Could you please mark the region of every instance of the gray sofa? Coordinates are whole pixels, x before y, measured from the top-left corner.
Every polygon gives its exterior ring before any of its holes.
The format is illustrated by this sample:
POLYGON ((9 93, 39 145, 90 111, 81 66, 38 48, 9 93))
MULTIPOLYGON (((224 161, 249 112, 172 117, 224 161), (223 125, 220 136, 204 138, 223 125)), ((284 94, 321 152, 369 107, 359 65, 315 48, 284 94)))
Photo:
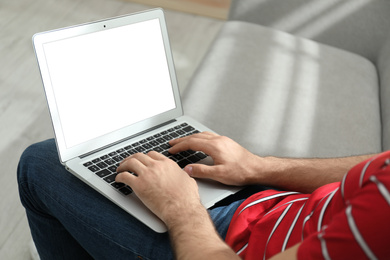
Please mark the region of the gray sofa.
POLYGON ((185 113, 204 123, 220 134, 229 136, 254 153, 261 155, 271 155, 287 157, 333 157, 375 153, 390 149, 390 0, 274 0, 270 1, 258 0, 233 0, 228 21, 223 26, 189 85, 182 94, 185 113))

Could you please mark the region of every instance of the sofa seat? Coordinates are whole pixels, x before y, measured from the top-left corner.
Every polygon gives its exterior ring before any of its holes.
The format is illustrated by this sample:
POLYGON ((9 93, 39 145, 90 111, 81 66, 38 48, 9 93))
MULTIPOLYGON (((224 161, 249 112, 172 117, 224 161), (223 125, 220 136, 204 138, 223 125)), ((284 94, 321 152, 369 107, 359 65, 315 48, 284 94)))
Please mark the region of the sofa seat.
POLYGON ((381 152, 382 148, 381 133, 380 90, 377 70, 369 60, 353 53, 294 36, 290 34, 250 23, 234 21, 229 21, 224 25, 189 85, 182 94, 185 113, 199 120, 219 134, 229 136, 251 151, 261 156, 270 155, 289 157, 332 157, 381 152))

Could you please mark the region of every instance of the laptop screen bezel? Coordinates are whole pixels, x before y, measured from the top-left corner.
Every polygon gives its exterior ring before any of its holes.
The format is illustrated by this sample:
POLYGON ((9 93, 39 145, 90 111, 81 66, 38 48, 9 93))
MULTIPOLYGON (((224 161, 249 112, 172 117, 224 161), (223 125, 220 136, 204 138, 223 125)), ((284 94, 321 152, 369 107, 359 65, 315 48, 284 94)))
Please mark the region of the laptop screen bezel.
POLYGON ((180 98, 180 94, 176 77, 174 63, 169 41, 168 33, 163 10, 161 9, 155 9, 147 11, 93 22, 74 26, 35 34, 33 37, 33 44, 37 59, 52 121, 53 127, 55 133, 57 146, 61 163, 64 163, 73 158, 79 157, 115 143, 128 138, 147 129, 151 129, 168 121, 183 115, 183 110, 180 98), (166 56, 172 87, 175 104, 175 108, 161 114, 122 128, 115 131, 71 147, 67 147, 63 133, 52 84, 50 78, 48 66, 44 52, 44 44, 50 42, 102 31, 144 21, 153 20, 154 18, 159 20, 166 56))

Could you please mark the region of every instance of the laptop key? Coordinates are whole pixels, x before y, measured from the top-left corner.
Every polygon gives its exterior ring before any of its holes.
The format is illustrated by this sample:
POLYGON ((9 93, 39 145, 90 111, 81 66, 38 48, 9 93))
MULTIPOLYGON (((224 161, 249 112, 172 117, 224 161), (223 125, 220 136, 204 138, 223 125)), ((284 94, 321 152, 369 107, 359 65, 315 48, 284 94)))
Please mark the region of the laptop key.
POLYGON ((124 158, 128 158, 126 157, 130 156, 130 154, 126 152, 119 154, 124 158))
POLYGON ((169 157, 171 154, 167 151, 165 151, 161 153, 163 154, 163 155, 167 157, 169 157))
POLYGON ((167 142, 162 138, 158 138, 157 141, 158 142, 161 144, 167 142))
POLYGON ((168 135, 167 135, 163 137, 166 141, 169 141, 173 139, 174 138, 168 135))
POLYGON ((112 153, 107 154, 112 157, 116 155, 118 153, 114 152, 110 152, 112 153))
POLYGON ((126 152, 129 153, 131 155, 136 153, 138 152, 134 149, 130 149, 126 152))
POLYGON ((147 143, 143 144, 142 147, 146 148, 144 149, 149 149, 153 147, 151 144, 147 143))
POLYGON ((191 161, 190 161, 186 159, 183 160, 179 162, 178 161, 178 165, 182 168, 184 168, 186 165, 191 164, 191 161))
POLYGON ((113 158, 111 158, 117 162, 119 162, 123 161, 124 158, 118 155, 114 157, 113 158))
POLYGON ((104 178, 105 181, 109 183, 115 182, 115 179, 117 175, 117 173, 113 174, 112 174, 104 178))
POLYGON ((125 184, 123 183, 115 182, 111 184, 114 188, 118 189, 125 186, 125 184))
POLYGON ((164 145, 163 143, 160 147, 165 150, 169 149, 171 146, 169 144, 165 143, 164 145))
POLYGON ((182 129, 182 130, 186 132, 191 132, 195 130, 196 129, 191 126, 188 126, 182 129))
POLYGON ((195 163, 201 160, 195 155, 193 155, 187 158, 187 159, 193 163, 195 163))
POLYGON ((88 167, 89 170, 93 172, 95 172, 101 169, 95 165, 91 165, 93 166, 88 167))
POLYGON ((178 160, 181 160, 185 158, 181 155, 179 154, 175 154, 170 157, 173 157, 178 160))
POLYGON ((111 174, 111 172, 109 170, 105 169, 103 170, 102 170, 98 172, 96 172, 96 176, 97 175, 102 178, 106 176, 111 174))
POLYGON ((110 158, 106 160, 105 163, 109 165, 112 165, 116 163, 116 161, 110 158))
POLYGON ((198 152, 195 154, 199 159, 203 159, 207 157, 204 153, 200 152, 198 152))
POLYGON ((161 147, 154 147, 153 150, 160 153, 164 151, 161 147))
POLYGON ((101 161, 101 159, 99 158, 97 158, 91 161, 94 163, 96 163, 101 161))
POLYGON ((117 167, 115 166, 111 166, 107 168, 108 170, 114 173, 116 173, 117 167))
POLYGON ((88 167, 94 164, 91 162, 87 162, 83 164, 85 167, 88 167))
POLYGON ((119 190, 122 194, 127 195, 131 194, 132 192, 132 190, 128 187, 122 187, 124 188, 120 188, 119 190))
POLYGON ((101 156, 100 159, 105 160, 109 158, 109 156, 107 155, 103 155, 105 156, 101 156))
POLYGON ((174 138, 180 137, 179 136, 177 133, 173 132, 174 133, 170 133, 170 136, 174 138))
POLYGON ((147 149, 143 148, 145 147, 139 146, 134 149, 138 152, 143 152, 147 149))
POLYGON ((175 157, 169 156, 171 157, 167 157, 170 159, 174 161, 174 162, 178 162, 178 161, 175 157))
POLYGON ((185 157, 191 156, 189 155, 191 154, 187 152, 187 151, 183 151, 179 153, 181 155, 185 157))
POLYGON ((159 142, 158 142, 154 140, 154 141, 149 142, 150 145, 154 147, 159 145, 159 142))
POLYGON ((96 164, 99 168, 104 169, 108 167, 108 165, 104 162, 100 162, 96 164))
POLYGON ((180 129, 181 130, 177 130, 176 133, 181 136, 185 134, 185 132, 184 131, 180 129))

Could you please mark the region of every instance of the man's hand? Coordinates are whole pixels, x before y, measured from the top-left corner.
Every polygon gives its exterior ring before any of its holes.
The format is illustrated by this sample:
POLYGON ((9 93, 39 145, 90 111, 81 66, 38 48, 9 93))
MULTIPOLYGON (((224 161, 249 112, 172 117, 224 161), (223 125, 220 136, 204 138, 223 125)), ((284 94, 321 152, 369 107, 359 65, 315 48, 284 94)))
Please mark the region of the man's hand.
POLYGON ((126 158, 120 165, 117 170, 121 174, 117 174, 116 181, 128 184, 145 205, 161 219, 167 225, 175 253, 177 259, 198 259, 202 258, 213 259, 238 259, 237 255, 223 242, 217 233, 207 211, 202 205, 199 197, 197 184, 194 179, 189 176, 173 161, 163 155, 153 151, 146 154, 139 153, 126 158), (136 175, 129 173, 133 171, 136 175))
POLYGON ((228 137, 221 136, 214 133, 206 132, 200 133, 170 141, 170 145, 172 146, 169 151, 171 154, 175 154, 181 151, 190 150, 195 150, 204 152, 213 158, 214 162, 214 166, 209 166, 201 164, 194 164, 186 166, 184 170, 192 177, 212 179, 228 185, 235 185, 240 186, 255 183, 259 179, 261 171, 258 168, 264 166, 262 158, 253 154, 228 137))
POLYGON ((177 212, 185 212, 191 210, 191 207, 203 207, 200 202, 197 185, 194 179, 190 178, 176 163, 159 153, 153 151, 146 154, 138 153, 126 158, 120 165, 117 170, 120 174, 116 177, 116 181, 129 185, 144 204, 165 223, 168 227, 174 222, 178 221, 178 216, 177 212), (130 174, 132 171, 137 175, 130 174))

